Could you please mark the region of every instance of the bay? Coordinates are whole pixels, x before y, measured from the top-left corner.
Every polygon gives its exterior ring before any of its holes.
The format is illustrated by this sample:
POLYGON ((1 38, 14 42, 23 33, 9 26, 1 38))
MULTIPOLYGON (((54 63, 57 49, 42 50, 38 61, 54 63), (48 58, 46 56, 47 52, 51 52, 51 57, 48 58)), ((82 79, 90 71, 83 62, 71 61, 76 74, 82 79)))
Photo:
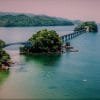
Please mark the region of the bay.
MULTIPOLYGON (((99 47, 100 40, 100 26, 98 26, 99 30, 99 32, 97 33, 85 33, 75 38, 70 41, 72 46, 80 51, 78 52, 73 52, 65 53, 60 56, 54 55, 48 55, 28 56, 20 55, 19 53, 19 49, 20 45, 12 46, 11 46, 4 49, 10 54, 12 59, 15 63, 10 69, 10 71, 5 73, 0 72, 0 99, 52 99, 65 99, 76 100, 81 99, 88 100, 93 99, 95 100, 96 98, 100 99, 100 52, 100 45, 99 47)), ((74 28, 74 26, 61 26, 57 27, 54 26, 50 27, 32 27, 12 28, 0 28, 0 39, 2 39, 8 43, 16 42, 25 41, 33 35, 31 34, 33 34, 42 29, 52 29, 56 30, 59 35, 67 34, 71 32, 74 28)))

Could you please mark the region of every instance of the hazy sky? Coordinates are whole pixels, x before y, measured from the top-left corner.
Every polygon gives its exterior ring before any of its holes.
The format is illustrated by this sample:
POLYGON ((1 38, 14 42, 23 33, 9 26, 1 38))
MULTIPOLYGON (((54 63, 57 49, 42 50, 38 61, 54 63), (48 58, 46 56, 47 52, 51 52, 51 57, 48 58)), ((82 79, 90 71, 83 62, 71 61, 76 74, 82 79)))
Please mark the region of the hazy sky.
POLYGON ((40 14, 44 14, 52 16, 62 17, 70 19, 74 19, 87 20, 93 20, 99 22, 100 22, 100 0, 0 0, 0 11, 3 12, 22 12, 27 13, 40 14))

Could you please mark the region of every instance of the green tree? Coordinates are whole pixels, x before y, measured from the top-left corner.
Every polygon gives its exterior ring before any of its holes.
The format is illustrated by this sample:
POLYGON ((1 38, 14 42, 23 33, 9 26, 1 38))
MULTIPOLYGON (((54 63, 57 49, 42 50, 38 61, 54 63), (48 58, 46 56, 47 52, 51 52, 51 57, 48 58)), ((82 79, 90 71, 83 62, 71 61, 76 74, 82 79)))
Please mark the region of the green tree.
POLYGON ((5 44, 5 42, 1 40, 0 41, 0 48, 2 48, 5 44))
POLYGON ((5 42, 2 40, 0 40, 0 67, 2 67, 2 63, 7 63, 8 60, 10 60, 10 57, 8 53, 1 48, 5 45, 5 42))
POLYGON ((0 67, 2 67, 2 64, 7 63, 10 59, 10 58, 9 54, 5 53, 7 52, 1 49, 0 50, 0 67))
POLYGON ((96 23, 94 22, 84 22, 80 24, 76 27, 75 27, 74 31, 81 31, 82 30, 90 32, 98 32, 98 28, 96 23), (88 28, 88 29, 87 30, 87 28, 88 28))
POLYGON ((33 34, 33 36, 27 41, 31 43, 31 47, 27 47, 27 45, 22 48, 24 51, 24 52, 28 53, 26 52, 33 53, 43 53, 56 52, 60 52, 61 51, 61 47, 62 43, 60 38, 58 34, 57 35, 56 31, 52 30, 48 30, 47 29, 39 31, 35 34, 33 34))

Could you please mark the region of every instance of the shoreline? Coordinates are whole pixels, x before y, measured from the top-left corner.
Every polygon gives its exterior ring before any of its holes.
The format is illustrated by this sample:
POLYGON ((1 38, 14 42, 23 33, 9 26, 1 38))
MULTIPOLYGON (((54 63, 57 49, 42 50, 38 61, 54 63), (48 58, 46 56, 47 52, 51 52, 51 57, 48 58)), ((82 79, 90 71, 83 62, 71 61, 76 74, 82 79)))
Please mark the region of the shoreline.
POLYGON ((20 52, 21 55, 25 54, 26 55, 61 55, 63 53, 61 52, 56 52, 44 53, 30 53, 24 52, 20 52))
POLYGON ((75 49, 73 48, 75 47, 70 46, 66 46, 61 48, 63 49, 59 52, 49 52, 45 53, 47 52, 38 53, 34 52, 35 53, 27 52, 21 52, 20 50, 20 54, 23 55, 60 55, 67 52, 79 52, 79 50, 75 49))
POLYGON ((0 71, 2 71, 9 70, 9 69, 11 66, 11 64, 14 64, 12 60, 10 60, 4 63, 2 63, 2 65, 0 67, 0 71))

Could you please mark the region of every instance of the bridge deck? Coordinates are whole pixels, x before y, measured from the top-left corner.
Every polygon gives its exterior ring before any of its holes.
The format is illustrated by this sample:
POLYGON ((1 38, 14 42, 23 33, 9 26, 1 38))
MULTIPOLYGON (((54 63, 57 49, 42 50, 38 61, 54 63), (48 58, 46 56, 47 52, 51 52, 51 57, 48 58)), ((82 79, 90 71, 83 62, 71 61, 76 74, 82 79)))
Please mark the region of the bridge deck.
POLYGON ((82 30, 80 31, 72 32, 72 33, 61 36, 60 36, 64 44, 66 41, 67 41, 72 39, 80 35, 86 31, 82 30))
POLYGON ((24 41, 26 42, 21 42, 9 43, 4 46, 4 48, 8 46, 15 45, 23 45, 30 46, 31 45, 30 42, 24 41))

